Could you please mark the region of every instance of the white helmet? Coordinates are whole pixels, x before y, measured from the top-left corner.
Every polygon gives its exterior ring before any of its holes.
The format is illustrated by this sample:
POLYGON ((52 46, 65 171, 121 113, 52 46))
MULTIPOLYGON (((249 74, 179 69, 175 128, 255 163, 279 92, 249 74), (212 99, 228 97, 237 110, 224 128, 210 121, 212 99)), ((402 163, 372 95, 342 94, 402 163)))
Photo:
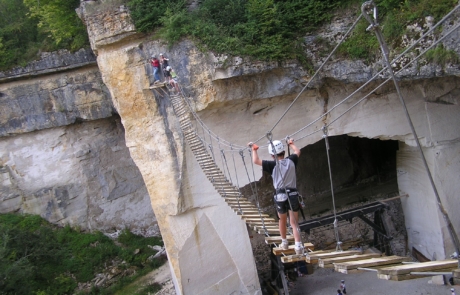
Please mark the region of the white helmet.
POLYGON ((169 67, 168 65, 166 68, 167 71, 170 71, 171 69, 170 65, 169 67))
POLYGON ((272 155, 278 154, 284 151, 284 146, 282 142, 278 140, 274 140, 272 146, 272 143, 269 143, 268 148, 268 152, 272 155), (273 149, 273 145, 274 147, 274 152, 273 149))

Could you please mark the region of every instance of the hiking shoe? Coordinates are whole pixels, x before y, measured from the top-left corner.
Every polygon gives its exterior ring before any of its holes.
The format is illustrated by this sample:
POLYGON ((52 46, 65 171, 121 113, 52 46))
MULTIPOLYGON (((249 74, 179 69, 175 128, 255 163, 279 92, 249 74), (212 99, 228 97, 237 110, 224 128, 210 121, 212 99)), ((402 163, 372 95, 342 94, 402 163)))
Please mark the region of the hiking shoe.
POLYGON ((288 250, 289 243, 287 242, 289 241, 282 241, 281 245, 280 243, 280 248, 282 248, 284 250, 288 250))
POLYGON ((295 249, 296 255, 303 255, 304 253, 304 248, 303 246, 297 247, 296 245, 295 249))

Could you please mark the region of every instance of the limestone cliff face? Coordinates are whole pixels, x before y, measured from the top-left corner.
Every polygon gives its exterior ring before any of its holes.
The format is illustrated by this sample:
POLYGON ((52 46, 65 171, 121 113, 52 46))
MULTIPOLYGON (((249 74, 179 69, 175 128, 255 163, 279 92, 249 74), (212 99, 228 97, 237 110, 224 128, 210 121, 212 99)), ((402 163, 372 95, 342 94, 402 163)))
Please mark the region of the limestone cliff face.
POLYGON ((147 193, 142 177, 130 156, 124 140, 124 129, 110 99, 109 93, 101 78, 94 54, 89 50, 81 50, 75 53, 64 51, 43 55, 41 60, 33 63, 24 68, 18 68, 0 74, 0 177, 1 181, 0 194, 0 212, 20 212, 38 214, 55 223, 68 224, 86 229, 99 230, 109 232, 126 227, 139 233, 150 234, 158 234, 152 209, 149 204, 147 193))

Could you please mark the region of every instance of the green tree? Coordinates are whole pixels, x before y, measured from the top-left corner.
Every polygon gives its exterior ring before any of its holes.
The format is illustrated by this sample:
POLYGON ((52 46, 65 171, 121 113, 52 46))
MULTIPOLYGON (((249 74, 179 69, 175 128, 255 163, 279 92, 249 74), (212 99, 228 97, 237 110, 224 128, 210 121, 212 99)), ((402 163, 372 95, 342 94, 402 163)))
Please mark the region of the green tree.
POLYGON ((76 14, 75 10, 80 4, 80 0, 24 0, 25 5, 30 9, 30 15, 39 19, 38 27, 42 32, 51 34, 56 44, 74 50, 79 49, 88 44, 86 28, 76 14))
POLYGON ((6 69, 12 65, 16 65, 24 63, 24 61, 33 58, 38 50, 29 50, 37 41, 38 34, 36 24, 37 26, 37 19, 27 17, 28 10, 21 0, 0 0, 0 70, 6 69))
POLYGON ((156 1, 148 0, 132 0, 127 4, 130 9, 130 13, 134 21, 137 30, 141 32, 145 32, 152 31, 157 28, 162 24, 160 19, 164 16, 168 9, 176 10, 178 11, 185 7, 186 1, 184 0, 154 0, 156 1))

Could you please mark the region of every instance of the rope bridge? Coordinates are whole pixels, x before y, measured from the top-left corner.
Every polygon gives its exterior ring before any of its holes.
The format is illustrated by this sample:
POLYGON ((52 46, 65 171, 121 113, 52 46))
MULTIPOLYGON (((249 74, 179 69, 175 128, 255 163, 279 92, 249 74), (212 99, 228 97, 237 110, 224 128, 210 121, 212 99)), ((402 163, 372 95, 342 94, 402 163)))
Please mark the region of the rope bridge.
MULTIPOLYGON (((183 89, 179 93, 170 96, 174 110, 179 120, 182 131, 193 153, 206 176, 220 195, 224 198, 226 203, 246 222, 248 226, 260 234, 265 235, 267 243, 277 247, 281 240, 277 221, 262 212, 260 208, 251 151, 247 146, 238 145, 224 140, 214 133, 201 119, 195 111, 189 99, 182 95, 183 89), (242 195, 240 188, 235 158, 239 153, 248 178, 252 194, 255 198, 256 204, 251 203, 248 198, 242 195), (252 174, 252 181, 245 159, 246 151, 251 160, 252 174), (231 160, 235 169, 232 173, 228 164, 231 160), (227 158, 226 153, 231 154, 231 159, 227 158), (279 235, 274 238, 270 235, 279 235), (192 119, 196 123, 192 125, 192 119)), ((385 60, 385 67, 351 94, 317 118, 285 138, 292 138, 296 136, 298 141, 322 131, 326 144, 333 205, 334 230, 337 244, 336 250, 341 251, 341 243, 338 235, 337 218, 333 189, 331 165, 329 155, 328 128, 381 87, 390 81, 394 82, 413 134, 424 160, 424 156, 400 91, 395 76, 401 73, 419 59, 429 50, 433 48, 459 28, 460 24, 458 23, 442 36, 422 51, 414 58, 394 73, 390 65, 399 61, 424 39, 429 36, 456 11, 460 6, 459 4, 449 13, 425 33, 413 44, 391 61, 388 60, 388 51, 379 30, 376 9, 372 0, 362 4, 362 12, 348 31, 337 45, 270 130, 263 136, 254 141, 254 143, 260 142, 263 138, 268 137, 268 144, 261 147, 268 147, 271 143, 272 133, 289 111, 301 95, 310 85, 337 49, 349 35, 362 17, 369 21, 370 25, 368 29, 375 32, 380 43, 385 60), (348 101, 373 81, 384 76, 388 77, 379 84, 341 113, 337 115, 321 128, 307 133, 307 129, 334 111, 341 105, 348 101), (371 18, 372 9, 374 13, 371 18)), ((447 221, 448 228, 458 253, 460 252, 458 240, 450 222, 449 218, 442 205, 427 165, 425 165, 434 191, 437 198, 439 208, 447 221)), ((282 252, 283 256, 294 253, 293 245, 286 251, 282 252)), ((292 232, 288 237, 288 241, 293 241, 292 232)), ((313 245, 306 244, 306 249, 312 249, 313 245)), ((297 260, 286 259, 290 262, 297 260)))

